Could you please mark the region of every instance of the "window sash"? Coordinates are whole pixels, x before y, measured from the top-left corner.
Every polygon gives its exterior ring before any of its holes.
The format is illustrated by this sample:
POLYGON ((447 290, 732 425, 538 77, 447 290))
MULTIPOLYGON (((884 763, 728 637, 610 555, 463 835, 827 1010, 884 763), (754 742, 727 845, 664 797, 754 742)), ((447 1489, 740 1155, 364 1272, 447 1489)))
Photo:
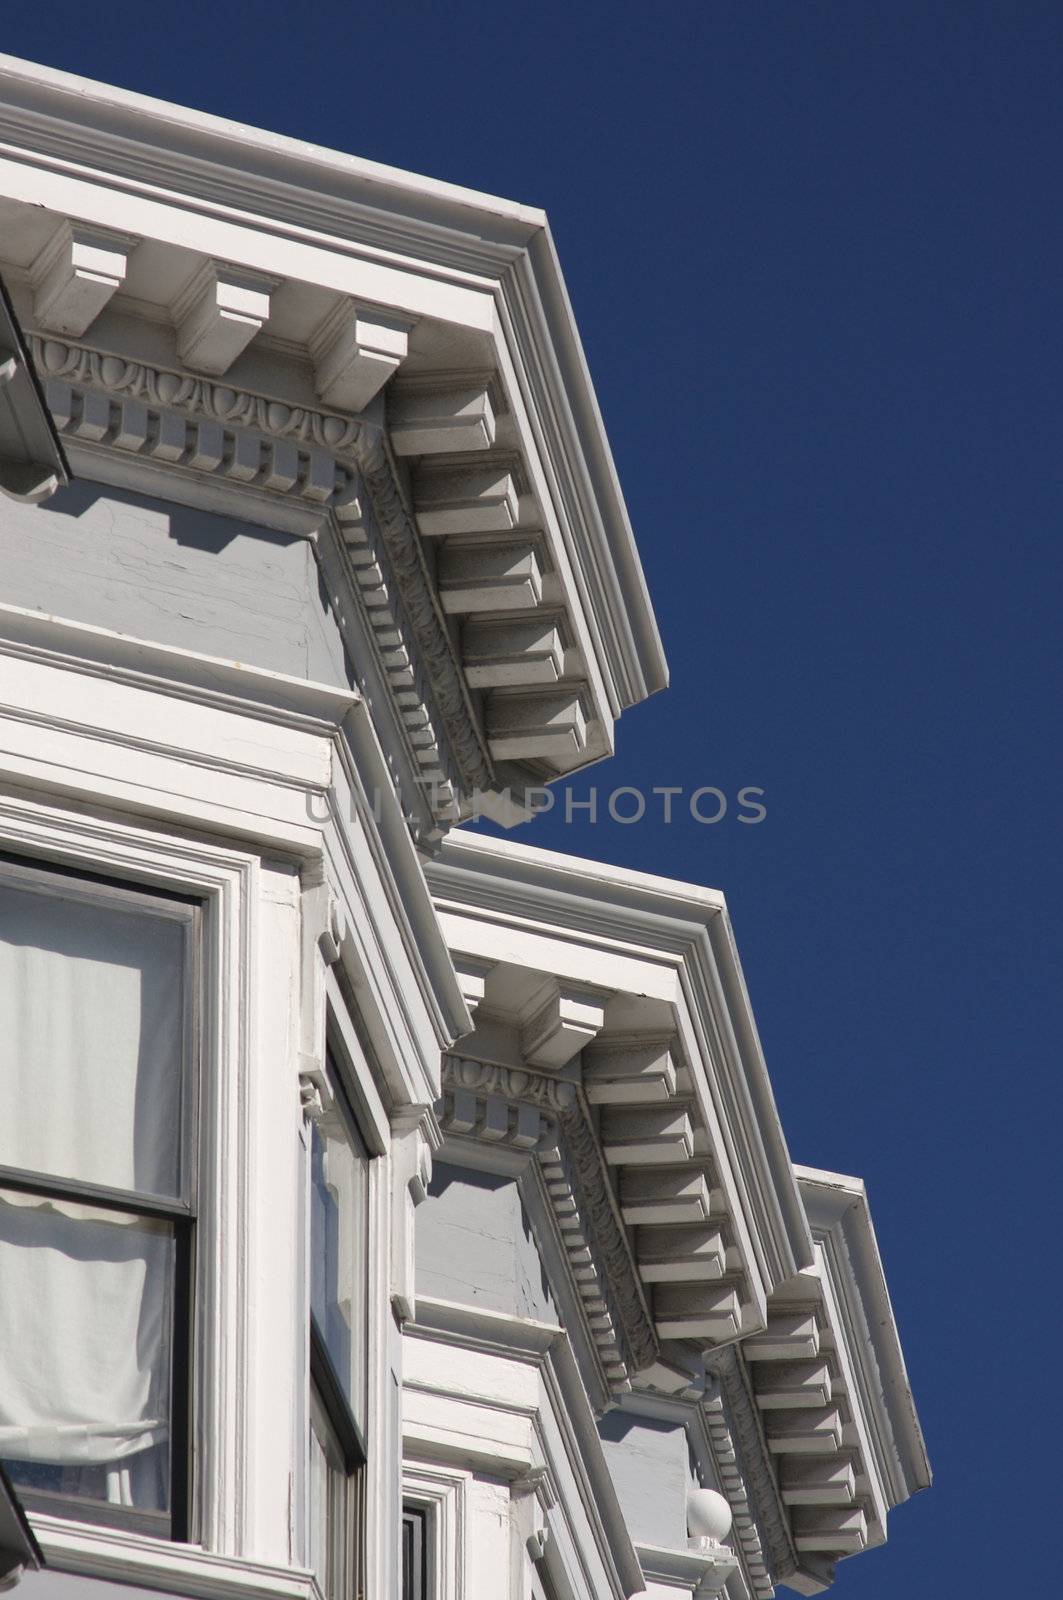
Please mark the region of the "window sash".
MULTIPOLYGON (((19 1482, 19 1495, 29 1510, 65 1516, 78 1521, 120 1527, 184 1542, 189 1536, 189 1498, 193 1224, 191 1218, 144 1216, 127 1207, 122 1214, 162 1230, 172 1243, 172 1255, 169 1265, 170 1324, 164 1336, 164 1357, 168 1362, 165 1422, 167 1433, 167 1509, 157 1510, 96 1497, 77 1490, 45 1487, 23 1483, 18 1460, 9 1457, 8 1468, 19 1482)), ((78 1205, 90 1211, 106 1209, 78 1198, 78 1205)), ((71 1461, 70 1469, 79 1469, 93 1464, 71 1461)), ((33 1457, 28 1457, 24 1465, 33 1466, 33 1457)), ((130 1456, 130 1466, 138 1458, 130 1456)))
MULTIPOLYGON (((335 1141, 348 1146, 353 1168, 349 1190, 338 1199, 354 1209, 351 1215, 337 1215, 341 1254, 344 1240, 353 1247, 349 1264, 351 1352, 344 1372, 338 1371, 323 1327, 318 1323, 312 1291, 309 1319, 311 1415, 311 1528, 322 1538, 321 1517, 327 1514, 342 1520, 342 1529, 332 1528, 329 1574, 318 1573, 329 1600, 362 1600, 365 1591, 366 1451, 363 1418, 368 1392, 370 1158, 334 1052, 330 1046, 325 1062, 332 1098, 317 1128, 311 1129, 306 1151, 313 1185, 314 1140, 335 1141), (323 1433, 328 1439, 333 1461, 326 1507, 314 1503, 314 1493, 320 1494, 320 1481, 315 1484, 313 1453, 323 1433), (341 1559, 336 1553, 336 1539, 341 1540, 346 1553, 341 1559)), ((316 1266, 314 1251, 326 1247, 326 1234, 316 1236, 312 1219, 309 1224, 311 1284, 316 1266)), ((311 1550, 311 1560, 321 1560, 318 1550, 311 1550)), ((328 1311, 327 1287, 321 1310, 328 1311)))
POLYGON ((173 1323, 169 1331, 169 1459, 168 1510, 156 1511, 37 1487, 20 1489, 20 1498, 29 1509, 184 1541, 190 1537, 191 1413, 195 1199, 198 1175, 199 1063, 200 1054, 203 910, 200 900, 165 889, 147 888, 50 863, 44 864, 0 852, 0 880, 21 889, 96 906, 100 905, 175 920, 184 926, 182 969, 183 999, 177 1195, 155 1194, 0 1164, 0 1188, 143 1219, 146 1224, 164 1222, 173 1241, 171 1306, 173 1323))
MULTIPOLYGON (((336 1244, 341 1266, 350 1271, 350 1314, 349 1329, 351 1348, 342 1371, 337 1363, 340 1358, 329 1338, 329 1327, 320 1323, 315 1313, 313 1282, 323 1263, 315 1257, 315 1245, 324 1249, 325 1238, 315 1240, 311 1221, 311 1333, 318 1346, 318 1364, 327 1393, 335 1390, 337 1412, 347 1413, 356 1436, 361 1441, 368 1387, 369 1252, 368 1247, 370 1193, 369 1156, 331 1051, 327 1057, 327 1072, 334 1099, 327 1112, 310 1131, 309 1154, 313 1165, 315 1144, 319 1142, 326 1158, 330 1141, 346 1145, 351 1161, 351 1180, 348 1203, 354 1207, 353 1215, 345 1216, 339 1207, 334 1215, 339 1237, 336 1244), (345 1240, 352 1247, 349 1261, 343 1249, 345 1240)), ((331 1305, 323 1304, 320 1309, 327 1315, 331 1305)), ((314 1199, 311 1195, 311 1219, 314 1214, 314 1199)), ((330 1285, 322 1279, 326 1295, 330 1285)), ((358 1444, 364 1460, 364 1445, 358 1444)))
POLYGON ((310 1433, 311 1564, 316 1568, 319 1583, 327 1600, 363 1600, 365 1583, 364 1572, 365 1475, 364 1465, 352 1466, 348 1452, 336 1428, 334 1414, 315 1379, 311 1384, 310 1433))
POLYGON ((59 1200, 67 1199, 79 1203, 148 1218, 193 1219, 191 1203, 167 1200, 137 1192, 52 1177, 0 1164, 0 1187, 59 1200))
MULTIPOLYGON (((178 1177, 175 1193, 161 1188, 143 1196, 146 1202, 172 1201, 194 1211, 198 1173, 199 1073, 202 974, 203 910, 200 900, 166 888, 150 888, 52 863, 46 864, 0 852, 0 887, 93 908, 177 923, 184 930, 181 965, 184 1000, 180 1018, 182 1049, 179 1057, 180 1087, 178 1106, 178 1177)), ((110 1188, 140 1195, 130 1184, 102 1185, 97 1179, 73 1176, 54 1169, 20 1167, 16 1170, 35 1172, 43 1181, 74 1185, 79 1193, 110 1188)))
POLYGON ((327 1414, 347 1471, 352 1473, 366 1463, 367 1457, 364 1436, 347 1398, 315 1319, 311 1315, 310 1334, 310 1361, 311 1379, 327 1414))

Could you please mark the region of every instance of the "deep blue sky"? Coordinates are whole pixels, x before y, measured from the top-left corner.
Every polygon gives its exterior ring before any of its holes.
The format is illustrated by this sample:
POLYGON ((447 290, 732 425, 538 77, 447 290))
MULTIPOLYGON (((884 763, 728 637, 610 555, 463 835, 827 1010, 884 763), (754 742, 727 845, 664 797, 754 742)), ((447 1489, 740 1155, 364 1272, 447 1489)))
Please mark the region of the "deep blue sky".
POLYGON ((673 688, 623 719, 615 761, 592 775, 603 796, 615 785, 763 786, 769 814, 762 824, 567 827, 541 818, 523 838, 721 887, 726 891, 794 1159, 865 1176, 936 1476, 934 1490, 894 1515, 888 1547, 843 1565, 835 1593, 850 1600, 1052 1593, 1056 1571, 1058 1329, 1056 1134, 1060 1116, 1059 622, 1063 475, 1063 5, 881 0, 612 5, 217 4, 50 4, 6 12, 4 50, 548 208, 670 657, 673 688))

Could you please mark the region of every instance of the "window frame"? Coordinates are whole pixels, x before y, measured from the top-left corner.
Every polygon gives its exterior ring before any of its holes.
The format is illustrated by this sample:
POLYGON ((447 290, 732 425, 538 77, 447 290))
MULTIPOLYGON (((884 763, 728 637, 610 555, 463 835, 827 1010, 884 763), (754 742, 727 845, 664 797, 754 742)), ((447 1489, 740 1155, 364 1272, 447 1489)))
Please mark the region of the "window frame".
MULTIPOLYGON (((193 1268, 197 1293, 188 1338, 193 1360, 187 1419, 191 1464, 186 1543, 47 1512, 29 1512, 30 1522, 50 1567, 114 1582, 214 1595, 242 1592, 246 1586, 230 1560, 245 1548, 243 1530, 260 1497, 242 1466, 265 1431, 267 1418, 250 1393, 251 1354, 262 1295, 246 1273, 242 1253, 261 1211, 251 1180, 251 1155, 260 1109, 246 1093, 262 1050, 253 1028, 268 999, 272 1016, 285 1006, 251 978, 263 936, 283 949, 283 903, 266 890, 266 866, 254 845, 157 830, 154 819, 73 807, 54 796, 0 793, 0 851, 18 866, 110 880, 131 891, 174 893, 201 902, 201 1037, 198 1184, 200 1203, 193 1268)), ((277 1560, 276 1577, 282 1589, 292 1583, 288 1563, 277 1560)), ((265 1298, 271 1309, 279 1304, 283 1271, 265 1298)), ((313 1600, 309 1578, 294 1585, 300 1600, 313 1600)))
MULTIPOLYGON (((334 1111, 342 1123, 356 1158, 364 1165, 364 1242, 361 1256, 358 1307, 363 1419, 356 1417, 313 1311, 309 1290, 312 1267, 312 1234, 309 1214, 307 1220, 307 1306, 309 1401, 307 1413, 308 1449, 312 1441, 314 1402, 320 1406, 343 1462, 347 1478, 347 1535, 351 1565, 335 1600, 362 1600, 368 1583, 368 1457, 367 1438, 372 1372, 371 1349, 372 1220, 374 1151, 365 1136, 346 1068, 346 1053, 335 1014, 329 1006, 323 1077, 331 1098, 328 1108, 309 1113, 308 1122, 315 1124, 334 1111)), ((306 1147, 309 1182, 314 1128, 310 1127, 306 1147)), ((328 1575, 317 1575, 323 1588, 328 1575)))
MULTIPOLYGON (((424 1560, 423 1573, 428 1600, 460 1600, 468 1591, 468 1577, 465 1564, 469 1536, 470 1496, 475 1480, 475 1471, 470 1468, 417 1459, 404 1461, 402 1476, 402 1516, 404 1524, 407 1514, 418 1514, 423 1518, 424 1560)), ((405 1600, 404 1575, 400 1564, 399 1591, 405 1600)))
POLYGON ((194 1369, 194 1318, 198 1298, 195 1280, 202 1058, 204 903, 202 897, 170 886, 154 886, 35 855, 24 855, 0 847, 0 881, 61 900, 93 905, 112 903, 119 908, 166 916, 183 926, 183 970, 185 978, 182 1026, 179 1194, 170 1198, 0 1163, 0 1188, 167 1224, 173 1241, 173 1293, 169 1348, 169 1393, 168 1510, 159 1512, 19 1485, 19 1496, 28 1512, 56 1516, 69 1522, 143 1533, 167 1543, 189 1540, 192 1502, 192 1424, 194 1369))
MULTIPOLYGON (((317 1437, 325 1447, 327 1482, 327 1502, 324 1508, 327 1552, 325 1572, 314 1572, 320 1590, 327 1600, 358 1600, 363 1591, 364 1579, 361 1569, 361 1542, 359 1538, 360 1490, 364 1477, 359 1467, 352 1469, 344 1447, 335 1432, 331 1415, 316 1383, 311 1379, 309 1417, 310 1444, 317 1437), (328 1446, 333 1447, 339 1459, 335 1464, 328 1461, 328 1446), (344 1570, 337 1580, 336 1567, 342 1563, 344 1570), (342 1526, 337 1521, 337 1509, 342 1519, 342 1526), (321 1425, 317 1421, 315 1413, 320 1413, 321 1425)), ((311 1551, 311 1565, 316 1552, 311 1551)))
POLYGON ((431 1542, 431 1513, 427 1507, 404 1502, 401 1515, 402 1533, 401 1578, 401 1600, 429 1600, 431 1592, 430 1560, 431 1542))

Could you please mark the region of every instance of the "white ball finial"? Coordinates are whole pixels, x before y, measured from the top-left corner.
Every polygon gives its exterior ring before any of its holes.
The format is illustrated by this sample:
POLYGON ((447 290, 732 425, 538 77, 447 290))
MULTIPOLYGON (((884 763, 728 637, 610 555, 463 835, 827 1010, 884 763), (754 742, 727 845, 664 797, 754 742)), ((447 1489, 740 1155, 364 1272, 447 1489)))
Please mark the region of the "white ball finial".
POLYGON ((732 1526, 732 1510, 726 1499, 715 1490, 704 1488, 689 1488, 687 1496, 687 1520, 688 1532, 691 1537, 720 1542, 727 1538, 732 1526))

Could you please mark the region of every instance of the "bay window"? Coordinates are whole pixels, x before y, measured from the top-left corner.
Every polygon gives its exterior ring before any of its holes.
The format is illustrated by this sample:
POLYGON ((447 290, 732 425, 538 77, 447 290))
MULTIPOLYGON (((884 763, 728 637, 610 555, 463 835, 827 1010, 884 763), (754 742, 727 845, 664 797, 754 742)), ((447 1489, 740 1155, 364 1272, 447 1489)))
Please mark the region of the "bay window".
POLYGON ((0 1456, 28 1507, 183 1538, 188 1534, 188 1401, 196 1140, 198 905, 185 897, 6 858, 0 866, 0 1456))

